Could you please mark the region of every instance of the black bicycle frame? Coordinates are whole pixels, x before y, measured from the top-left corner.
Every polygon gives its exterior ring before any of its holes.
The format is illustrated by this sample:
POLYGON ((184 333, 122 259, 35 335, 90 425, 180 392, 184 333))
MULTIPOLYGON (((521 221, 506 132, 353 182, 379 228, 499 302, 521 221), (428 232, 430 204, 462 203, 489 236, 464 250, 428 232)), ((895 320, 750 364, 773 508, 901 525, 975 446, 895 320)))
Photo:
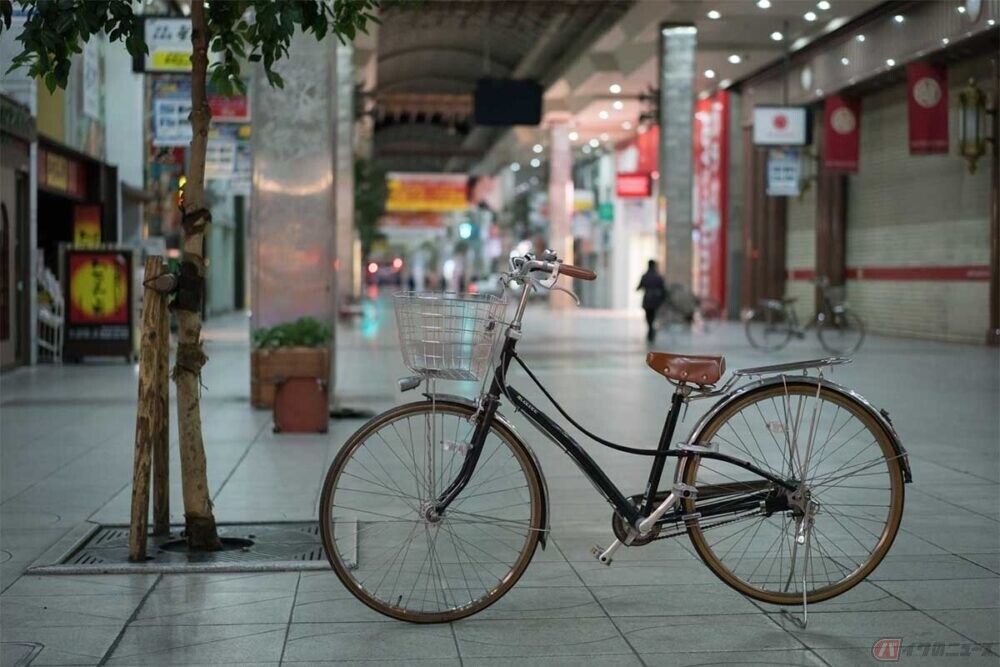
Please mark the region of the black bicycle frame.
POLYGON ((653 509, 666 458, 671 457, 679 458, 693 456, 723 461, 747 470, 787 490, 794 491, 796 487, 791 483, 757 467, 751 463, 727 455, 709 451, 693 451, 670 448, 685 395, 679 389, 673 396, 650 471, 641 506, 637 507, 617 487, 581 445, 562 428, 515 389, 506 383, 506 374, 514 354, 516 339, 509 337, 505 343, 489 390, 482 400, 479 416, 467 456, 457 476, 438 498, 436 511, 441 514, 466 486, 472 477, 502 395, 507 396, 516 409, 522 412, 535 427, 552 440, 573 460, 598 491, 630 525, 635 526, 653 509))

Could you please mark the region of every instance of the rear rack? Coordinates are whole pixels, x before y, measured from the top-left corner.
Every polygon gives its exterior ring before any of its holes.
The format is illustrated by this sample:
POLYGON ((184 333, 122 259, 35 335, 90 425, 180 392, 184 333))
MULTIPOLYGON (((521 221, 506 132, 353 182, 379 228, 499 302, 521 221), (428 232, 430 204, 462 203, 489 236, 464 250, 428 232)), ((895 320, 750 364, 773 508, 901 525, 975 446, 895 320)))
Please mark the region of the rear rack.
POLYGON ((733 372, 733 375, 738 377, 759 376, 783 373, 789 371, 806 370, 840 365, 845 364, 852 363, 853 359, 842 357, 832 357, 826 358, 794 362, 749 368, 739 369, 733 372))

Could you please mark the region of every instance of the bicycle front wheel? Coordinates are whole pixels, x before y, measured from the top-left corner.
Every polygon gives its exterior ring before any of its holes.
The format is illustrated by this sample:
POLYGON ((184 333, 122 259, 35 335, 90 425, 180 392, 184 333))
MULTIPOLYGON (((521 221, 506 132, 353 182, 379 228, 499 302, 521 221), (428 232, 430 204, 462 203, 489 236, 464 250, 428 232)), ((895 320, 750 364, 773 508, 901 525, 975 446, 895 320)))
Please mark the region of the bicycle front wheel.
POLYGON ((793 333, 792 325, 784 309, 775 305, 762 303, 759 307, 753 310, 746 319, 745 328, 747 339, 754 348, 767 352, 777 351, 787 345, 793 333))
POLYGON ((883 426, 856 399, 829 387, 788 379, 782 384, 766 385, 746 393, 721 410, 703 427, 698 442, 718 445, 720 453, 729 454, 793 484, 794 493, 742 467, 703 457, 691 457, 682 473, 686 483, 698 488, 696 499, 687 501, 686 512, 699 517, 688 525, 690 540, 703 561, 721 580, 743 594, 764 602, 783 605, 819 602, 844 593, 862 581, 879 564, 891 546, 900 525, 904 499, 902 465, 883 426))
POLYGON ((320 505, 320 530, 327 556, 341 582, 363 603, 387 616, 417 623, 448 622, 471 615, 494 603, 513 586, 527 568, 543 529, 543 491, 540 475, 529 452, 520 440, 500 423, 492 424, 469 484, 440 517, 431 510, 433 502, 457 475, 470 451, 476 409, 459 403, 437 401, 406 404, 376 417, 351 437, 337 456, 326 477, 320 505))
POLYGON ((820 324, 817 333, 821 344, 829 353, 848 355, 852 354, 859 349, 864 340, 865 334, 865 328, 862 320, 856 315, 846 310, 842 310, 827 315, 820 324))

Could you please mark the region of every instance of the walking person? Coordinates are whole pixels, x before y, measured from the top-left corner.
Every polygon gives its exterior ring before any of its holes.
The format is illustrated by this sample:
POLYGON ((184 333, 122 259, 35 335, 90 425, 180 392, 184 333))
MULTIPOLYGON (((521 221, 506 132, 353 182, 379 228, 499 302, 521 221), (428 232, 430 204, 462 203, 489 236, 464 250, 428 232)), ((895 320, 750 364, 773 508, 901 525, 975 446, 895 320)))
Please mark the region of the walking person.
POLYGON ((647 341, 650 343, 654 342, 656 334, 656 322, 657 312, 666 299, 666 287, 664 279, 657 269, 657 264, 655 260, 649 260, 647 270, 641 279, 636 291, 644 291, 642 306, 644 310, 647 324, 647 341))

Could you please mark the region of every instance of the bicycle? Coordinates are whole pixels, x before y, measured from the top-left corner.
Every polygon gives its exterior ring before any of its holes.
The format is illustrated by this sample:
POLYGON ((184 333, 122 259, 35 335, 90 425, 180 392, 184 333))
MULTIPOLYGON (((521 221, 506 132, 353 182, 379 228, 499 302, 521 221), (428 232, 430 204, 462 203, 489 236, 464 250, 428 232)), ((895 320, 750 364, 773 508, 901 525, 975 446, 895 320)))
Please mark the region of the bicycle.
POLYGON ((818 338, 823 348, 832 354, 851 355, 859 349, 865 338, 865 326, 861 318, 849 310, 844 302, 844 287, 831 287, 827 278, 823 277, 815 281, 822 293, 822 307, 804 326, 800 325, 794 305, 796 298, 762 299, 758 308, 750 311, 744 315, 746 336, 752 346, 762 351, 771 352, 782 349, 793 336, 802 340, 809 329, 816 327, 818 338))
POLYGON ((657 447, 638 448, 604 440, 579 424, 559 405, 516 351, 529 294, 536 289, 565 290, 555 284, 560 276, 593 281, 594 271, 559 262, 554 254, 513 258, 503 282, 524 285, 511 321, 504 321, 506 301, 496 296, 404 293, 395 296, 404 361, 418 376, 399 380, 404 392, 426 383, 424 399, 396 407, 369 421, 344 444, 326 475, 321 498, 320 523, 323 545, 334 572, 353 595, 372 609, 396 619, 421 623, 453 621, 477 613, 502 597, 520 579, 538 546, 545 548, 549 531, 548 494, 542 470, 531 448, 498 409, 504 399, 569 456, 612 507, 613 544, 593 549, 599 562, 610 565, 617 551, 687 534, 702 561, 725 583, 750 598, 781 605, 816 603, 844 593, 868 576, 889 550, 902 520, 904 484, 912 480, 905 450, 887 416, 854 392, 824 379, 822 370, 849 360, 828 359, 739 370, 723 382, 725 358, 649 352, 646 363, 675 387, 657 447), (562 416, 593 441, 622 452, 652 458, 645 491, 626 496, 574 438, 507 381, 514 362, 533 381, 562 416), (691 400, 718 398, 682 444, 671 446, 682 408, 691 400), (483 381, 478 401, 435 391, 439 379, 483 381), (668 488, 660 488, 667 458, 677 462, 668 488))

